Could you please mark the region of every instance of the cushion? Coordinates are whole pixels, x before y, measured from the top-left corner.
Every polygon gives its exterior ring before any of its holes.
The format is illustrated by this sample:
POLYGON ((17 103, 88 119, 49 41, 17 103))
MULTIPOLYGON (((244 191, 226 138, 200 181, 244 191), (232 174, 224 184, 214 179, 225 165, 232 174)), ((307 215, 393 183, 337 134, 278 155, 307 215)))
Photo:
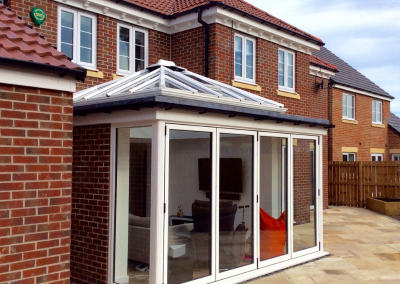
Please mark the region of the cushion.
POLYGON ((150 228, 150 217, 142 217, 131 214, 129 214, 129 225, 134 226, 141 227, 150 228))
POLYGON ((265 260, 280 256, 285 254, 285 246, 287 233, 286 222, 286 211, 284 211, 278 219, 275 219, 262 209, 260 207, 260 254, 261 260, 265 260))

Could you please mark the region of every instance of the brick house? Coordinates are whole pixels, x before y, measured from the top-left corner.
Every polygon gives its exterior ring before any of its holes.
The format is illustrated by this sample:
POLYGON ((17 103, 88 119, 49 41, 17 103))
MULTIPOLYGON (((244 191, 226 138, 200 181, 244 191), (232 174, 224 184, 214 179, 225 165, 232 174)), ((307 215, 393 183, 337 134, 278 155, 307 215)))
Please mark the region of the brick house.
POLYGON ((393 161, 400 161, 400 118, 395 115, 394 113, 390 113, 390 116, 387 122, 388 122, 388 148, 390 157, 389 159, 393 161))
POLYGON ((388 138, 390 137, 392 130, 388 129, 388 120, 390 116, 390 103, 394 98, 359 72, 349 65, 326 48, 322 46, 321 50, 312 53, 316 56, 336 66, 339 72, 329 80, 329 111, 331 123, 335 125, 334 129, 329 130, 329 161, 390 161, 392 158, 389 152, 388 138))
MULTIPOLYGON (((329 120, 329 79, 339 71, 335 64, 312 55, 324 45, 321 40, 242 1, 203 1, 192 3, 181 1, 118 1, 45 0, 39 1, 7 0, 7 5, 26 21, 30 23, 29 12, 36 6, 44 9, 48 16, 43 24, 34 28, 76 64, 88 70, 85 82, 77 82, 74 103, 72 186, 72 200, 70 230, 70 249, 58 263, 70 268, 70 283, 135 283, 144 277, 150 283, 180 283, 192 280, 202 283, 226 283, 239 282, 315 258, 323 256, 321 209, 327 207, 328 128, 333 127, 329 120), (243 178, 229 184, 229 190, 219 183, 220 194, 210 198, 211 189, 199 181, 190 185, 193 196, 181 199, 185 192, 173 192, 162 181, 172 172, 184 179, 186 171, 198 174, 187 180, 196 181, 201 176, 215 186, 217 177, 207 174, 211 168, 227 173, 231 170, 243 173, 243 178), (213 219, 206 222, 209 231, 203 227, 193 228, 219 237, 220 243, 200 243, 197 237, 181 231, 191 226, 198 226, 196 212, 209 212, 235 212, 222 216, 239 230, 242 216, 248 233, 241 237, 239 250, 227 247, 233 240, 232 226, 218 236, 216 229, 224 226, 213 219), (259 207, 276 223, 279 218, 284 218, 286 226, 283 248, 280 252, 263 251, 261 221, 259 207), (232 100, 212 100, 208 97, 184 97, 182 92, 165 91, 152 84, 156 95, 148 97, 136 72, 150 79, 146 83, 162 82, 166 76, 168 88, 211 94, 223 93, 232 100), (122 99, 133 88, 146 94, 127 102, 122 99), (185 159, 197 151, 194 169, 185 159), (113 90, 127 86, 128 81, 133 85, 122 93, 113 90), (164 158, 168 144, 171 158, 168 164, 164 158), (210 200, 221 199, 220 206, 210 206, 210 200), (178 207, 182 205, 185 215, 179 217, 178 207), (100 88, 108 88, 113 95, 102 93, 100 88), (208 143, 205 136, 197 137, 197 132, 208 133, 208 143), (279 191, 263 191, 259 189, 275 189, 279 187, 279 191), (164 191, 174 198, 164 199, 164 191), (249 153, 256 153, 251 164, 249 153), (281 166, 268 167, 273 161, 281 166), (254 169, 258 169, 260 163, 260 179, 254 169), (185 259, 185 250, 193 257, 185 259), (201 254, 203 247, 211 250, 201 254), (120 80, 107 86, 112 79, 120 80), (194 139, 200 139, 198 144, 192 144, 194 139), (281 179, 264 178, 273 175, 281 179), (195 77, 202 85, 192 82, 195 77), (233 104, 232 97, 241 101, 233 104), (250 163, 254 168, 242 166, 250 163), (130 171, 120 171, 124 167, 130 171)), ((22 268, 17 276, 25 281, 62 282, 68 273, 42 279, 49 271, 40 271, 38 275, 31 275, 22 268)), ((274 242, 283 236, 276 231, 274 242)), ((172 183, 177 186, 180 180, 175 178, 172 183)), ((5 278, 10 284, 15 279, 5 278)))
POLYGON ((86 70, 70 62, 65 55, 54 49, 52 45, 13 13, 0 4, 0 182, 0 283, 69 283, 71 202, 72 166, 72 138, 73 118, 72 95, 76 90, 76 81, 84 81, 86 70))

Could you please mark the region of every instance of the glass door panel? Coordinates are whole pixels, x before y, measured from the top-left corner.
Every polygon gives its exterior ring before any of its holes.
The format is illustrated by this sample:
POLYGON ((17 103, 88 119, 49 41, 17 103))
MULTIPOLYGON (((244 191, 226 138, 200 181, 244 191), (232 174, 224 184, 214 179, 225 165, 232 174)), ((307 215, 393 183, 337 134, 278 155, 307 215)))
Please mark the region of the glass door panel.
POLYGON ((316 184, 316 163, 317 159, 316 150, 316 139, 299 139, 293 139, 293 191, 294 205, 293 228, 293 252, 304 251, 317 246, 317 223, 316 184))
POLYGON ((213 141, 213 133, 209 132, 178 129, 170 129, 167 142, 167 188, 166 195, 167 205, 165 225, 166 226, 167 250, 166 249, 167 273, 167 284, 178 284, 190 281, 204 283, 216 280, 212 278, 214 261, 213 260, 213 224, 212 219, 214 214, 212 198, 213 194, 213 161, 212 157, 213 141))
POLYGON ((219 200, 217 213, 219 217, 218 229, 217 231, 218 239, 217 258, 218 266, 217 270, 219 274, 217 279, 221 279, 233 275, 255 268, 250 265, 255 264, 254 255, 254 238, 255 234, 254 229, 255 220, 254 215, 255 209, 254 194, 255 173, 254 169, 255 157, 255 133, 230 130, 224 130, 219 133, 218 193, 217 200, 219 200))
POLYGON ((260 261, 264 261, 284 256, 288 256, 289 252, 288 239, 288 210, 287 212, 288 197, 288 138, 263 136, 260 136, 259 143, 260 160, 259 161, 259 184, 260 224, 259 238, 260 254, 260 261))

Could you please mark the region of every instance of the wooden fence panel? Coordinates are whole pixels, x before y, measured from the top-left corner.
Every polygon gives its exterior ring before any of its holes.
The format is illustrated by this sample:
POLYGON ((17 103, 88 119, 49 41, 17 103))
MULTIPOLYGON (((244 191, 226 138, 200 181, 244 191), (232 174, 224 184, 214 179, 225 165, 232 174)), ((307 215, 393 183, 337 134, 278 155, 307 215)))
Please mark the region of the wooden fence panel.
POLYGON ((365 207, 367 197, 395 199, 400 199, 400 162, 330 162, 328 174, 329 182, 329 205, 335 205, 365 207))

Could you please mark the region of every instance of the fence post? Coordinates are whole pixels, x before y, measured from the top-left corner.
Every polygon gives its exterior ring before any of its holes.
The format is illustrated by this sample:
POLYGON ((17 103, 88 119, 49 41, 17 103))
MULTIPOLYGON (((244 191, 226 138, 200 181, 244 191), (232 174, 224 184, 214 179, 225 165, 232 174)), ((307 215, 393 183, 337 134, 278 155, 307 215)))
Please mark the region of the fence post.
POLYGON ((360 161, 359 164, 359 176, 358 174, 359 182, 359 203, 361 203, 361 206, 359 207, 364 207, 364 198, 363 181, 363 168, 362 161, 360 161))

